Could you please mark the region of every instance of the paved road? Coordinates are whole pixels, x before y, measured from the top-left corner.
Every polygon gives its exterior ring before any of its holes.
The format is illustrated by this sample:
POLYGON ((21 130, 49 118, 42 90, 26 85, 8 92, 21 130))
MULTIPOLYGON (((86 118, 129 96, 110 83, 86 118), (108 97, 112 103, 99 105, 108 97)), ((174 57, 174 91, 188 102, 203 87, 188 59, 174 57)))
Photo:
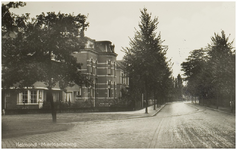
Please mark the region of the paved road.
POLYGON ((110 120, 82 122, 71 122, 67 124, 74 124, 74 127, 68 131, 55 132, 51 133, 30 135, 12 138, 2 139, 2 147, 4 148, 8 147, 15 148, 26 147, 57 148, 67 147, 68 148, 148 148, 235 148, 235 116, 228 113, 223 113, 204 107, 188 103, 179 102, 175 102, 166 105, 156 116, 152 117, 138 118, 119 120, 110 120))

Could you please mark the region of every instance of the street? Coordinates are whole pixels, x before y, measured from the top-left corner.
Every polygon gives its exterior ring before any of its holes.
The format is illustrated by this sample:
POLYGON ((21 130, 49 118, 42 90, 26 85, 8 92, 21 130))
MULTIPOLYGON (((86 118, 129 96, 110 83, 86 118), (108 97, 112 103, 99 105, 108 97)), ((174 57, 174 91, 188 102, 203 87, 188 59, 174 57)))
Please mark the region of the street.
POLYGON ((215 110, 187 102, 173 102, 167 104, 157 115, 150 117, 141 117, 113 120, 111 119, 98 121, 74 122, 60 123, 74 126, 65 131, 28 135, 21 136, 2 139, 2 148, 26 148, 30 147, 35 148, 60 148, 64 147, 69 148, 235 148, 235 115, 228 113, 215 111, 215 110))

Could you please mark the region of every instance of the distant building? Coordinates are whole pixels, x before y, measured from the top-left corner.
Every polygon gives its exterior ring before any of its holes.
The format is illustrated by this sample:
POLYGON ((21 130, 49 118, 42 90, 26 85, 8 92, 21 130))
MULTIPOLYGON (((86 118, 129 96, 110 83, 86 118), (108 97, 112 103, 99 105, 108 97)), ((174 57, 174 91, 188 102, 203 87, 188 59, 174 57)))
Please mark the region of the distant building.
MULTIPOLYGON (((73 56, 77 58, 77 62, 83 64, 81 68, 82 73, 87 74, 89 78, 93 78, 93 85, 89 87, 76 85, 72 87, 68 87, 66 91, 62 91, 57 84, 53 89, 53 98, 55 102, 67 103, 69 105, 77 104, 78 107, 108 107, 118 102, 121 96, 121 88, 128 88, 129 84, 129 80, 124 71, 124 67, 121 62, 116 60, 117 55, 114 51, 115 46, 109 41, 97 41, 87 38, 87 42, 84 49, 82 49, 78 52, 74 52, 73 56)), ((43 107, 43 103, 48 100, 46 97, 47 89, 43 82, 37 82, 34 84, 34 88, 30 88, 23 90, 14 89, 4 90, 2 96, 2 109, 39 109, 43 107)))

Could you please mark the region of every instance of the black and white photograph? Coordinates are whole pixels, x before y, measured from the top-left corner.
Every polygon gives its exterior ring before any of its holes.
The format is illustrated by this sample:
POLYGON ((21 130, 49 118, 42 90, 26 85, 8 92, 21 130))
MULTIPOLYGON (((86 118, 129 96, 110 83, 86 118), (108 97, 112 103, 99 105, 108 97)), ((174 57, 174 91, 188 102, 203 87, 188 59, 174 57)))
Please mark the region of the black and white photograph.
POLYGON ((1 20, 1 117, 2 149, 29 149, 60 149, 64 148, 73 149, 211 149, 236 149, 235 87, 236 19, 236 4, 235 0, 225 1, 96 1, 2 1, 1 20))

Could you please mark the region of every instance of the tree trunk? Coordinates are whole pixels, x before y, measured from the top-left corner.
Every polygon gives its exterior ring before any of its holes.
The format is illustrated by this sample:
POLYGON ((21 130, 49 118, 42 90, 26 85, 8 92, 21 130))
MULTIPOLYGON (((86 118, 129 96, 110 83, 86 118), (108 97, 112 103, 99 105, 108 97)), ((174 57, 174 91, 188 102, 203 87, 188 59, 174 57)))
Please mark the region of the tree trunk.
POLYGON ((216 100, 216 109, 218 109, 219 96, 219 95, 218 93, 216 100))
POLYGON ((156 106, 155 94, 155 90, 154 93, 154 108, 152 109, 156 110, 155 104, 156 106))
POLYGON ((146 106, 145 105, 146 109, 145 107, 145 113, 148 113, 148 99, 147 98, 148 98, 147 94, 147 90, 145 95, 146 95, 146 104, 145 102, 146 106))
POLYGON ((148 95, 147 86, 147 82, 145 82, 145 90, 146 104, 145 108, 146 107, 145 109, 145 113, 148 113, 148 107, 147 109, 148 105, 148 95))
POLYGON ((53 99, 52 91, 53 90, 49 89, 48 94, 48 99, 50 102, 51 106, 52 120, 55 124, 56 122, 56 112, 53 99))
POLYGON ((158 103, 158 97, 156 97, 157 101, 156 104, 157 102, 157 108, 159 104, 158 103))
POLYGON ((159 104, 158 100, 159 98, 157 93, 156 95, 157 103, 157 108, 158 106, 158 102, 159 104))

